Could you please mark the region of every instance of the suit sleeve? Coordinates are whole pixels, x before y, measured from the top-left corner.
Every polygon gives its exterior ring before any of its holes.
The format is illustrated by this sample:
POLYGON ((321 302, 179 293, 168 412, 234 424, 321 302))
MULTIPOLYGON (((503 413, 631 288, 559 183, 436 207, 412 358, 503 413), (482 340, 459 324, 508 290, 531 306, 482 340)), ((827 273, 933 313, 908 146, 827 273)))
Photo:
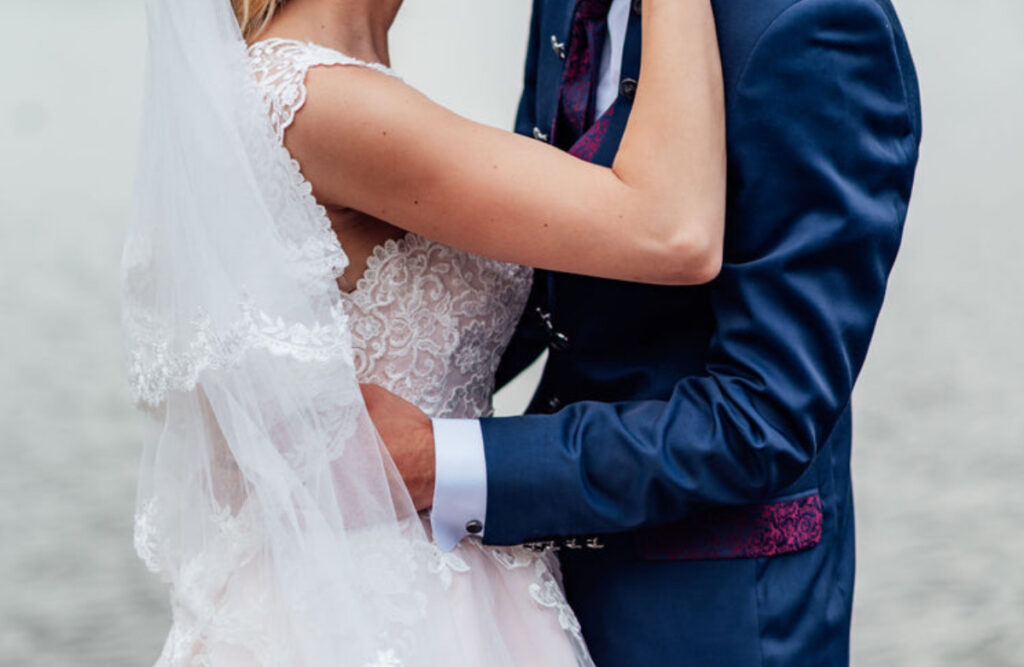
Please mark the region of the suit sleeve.
POLYGON ((911 73, 902 73, 893 30, 885 13, 870 1, 802 0, 778 16, 757 42, 733 88, 729 108, 730 197, 724 268, 709 290, 716 324, 703 375, 681 378, 667 400, 618 403, 574 403, 557 414, 482 420, 488 481, 487 542, 512 544, 535 539, 620 532, 680 519, 701 508, 767 501, 796 480, 814 461, 848 402, 870 341, 899 244, 911 190, 919 140, 916 99, 909 91, 911 73))

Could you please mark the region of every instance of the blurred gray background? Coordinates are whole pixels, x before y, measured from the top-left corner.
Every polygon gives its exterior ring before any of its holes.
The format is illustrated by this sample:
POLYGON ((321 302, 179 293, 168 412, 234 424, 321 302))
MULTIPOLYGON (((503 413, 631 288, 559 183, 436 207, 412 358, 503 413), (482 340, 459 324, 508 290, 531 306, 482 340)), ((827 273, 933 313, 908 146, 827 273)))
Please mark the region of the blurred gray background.
MULTIPOLYGON (((872 351, 856 393, 855 482, 858 496, 859 570, 853 643, 856 665, 1024 665, 1024 353, 1021 348, 1024 221, 1019 210, 1024 142, 1024 4, 1018 0, 896 0, 919 67, 925 112, 925 142, 905 241, 872 351)), ((141 0, 3 2, 0 48, 0 501, 0 666, 151 665, 169 624, 165 592, 132 552, 131 521, 140 438, 124 387, 119 332, 118 264, 132 170, 144 46, 141 0)), ((515 108, 529 7, 527 0, 409 0, 394 34, 393 64, 413 84, 467 116, 509 128, 515 108)), ((503 412, 520 410, 529 389, 527 378, 498 397, 503 412)))

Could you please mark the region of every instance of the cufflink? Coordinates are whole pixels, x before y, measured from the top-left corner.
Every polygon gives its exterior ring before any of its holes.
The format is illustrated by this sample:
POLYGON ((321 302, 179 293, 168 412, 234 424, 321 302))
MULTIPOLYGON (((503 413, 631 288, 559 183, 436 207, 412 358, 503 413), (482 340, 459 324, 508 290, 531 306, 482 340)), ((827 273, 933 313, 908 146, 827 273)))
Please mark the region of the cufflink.
POLYGON ((533 129, 533 137, 538 140, 544 142, 548 142, 549 135, 543 132, 540 128, 535 126, 533 129))
POLYGON ((483 530, 483 525, 481 521, 473 519, 467 522, 465 526, 466 532, 471 535, 476 535, 480 534, 483 530))

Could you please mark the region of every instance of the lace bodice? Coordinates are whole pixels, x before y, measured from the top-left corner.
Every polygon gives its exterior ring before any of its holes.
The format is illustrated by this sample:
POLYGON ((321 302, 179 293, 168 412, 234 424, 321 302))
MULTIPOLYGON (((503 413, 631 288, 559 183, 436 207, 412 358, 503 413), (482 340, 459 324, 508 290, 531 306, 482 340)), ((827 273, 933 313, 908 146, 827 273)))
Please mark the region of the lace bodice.
POLYGON ((532 274, 530 270, 475 256, 410 234, 377 247, 370 258, 366 273, 344 303, 350 318, 357 374, 361 381, 377 383, 415 404, 432 416, 469 418, 490 415, 495 373, 501 356, 524 308, 532 274))
MULTIPOLYGON (((532 270, 472 255, 409 233, 399 240, 390 240, 374 249, 355 291, 344 295, 343 304, 350 320, 357 373, 361 382, 378 384, 420 407, 430 416, 467 418, 490 415, 496 367, 525 305, 532 277, 532 270)), ((252 45, 249 55, 277 137, 280 141, 306 99, 305 78, 310 67, 325 65, 362 65, 391 76, 396 75, 383 65, 363 62, 318 45, 273 38, 252 45)))

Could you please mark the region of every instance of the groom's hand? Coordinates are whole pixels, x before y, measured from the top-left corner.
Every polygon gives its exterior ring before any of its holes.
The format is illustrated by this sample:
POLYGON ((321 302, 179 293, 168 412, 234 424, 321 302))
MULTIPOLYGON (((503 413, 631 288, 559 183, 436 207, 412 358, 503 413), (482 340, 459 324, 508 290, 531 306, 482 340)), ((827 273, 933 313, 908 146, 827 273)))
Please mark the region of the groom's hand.
POLYGON ((368 412, 403 478, 417 510, 424 510, 432 505, 435 481, 435 460, 433 426, 429 417, 416 406, 378 386, 363 384, 361 388, 368 412))

